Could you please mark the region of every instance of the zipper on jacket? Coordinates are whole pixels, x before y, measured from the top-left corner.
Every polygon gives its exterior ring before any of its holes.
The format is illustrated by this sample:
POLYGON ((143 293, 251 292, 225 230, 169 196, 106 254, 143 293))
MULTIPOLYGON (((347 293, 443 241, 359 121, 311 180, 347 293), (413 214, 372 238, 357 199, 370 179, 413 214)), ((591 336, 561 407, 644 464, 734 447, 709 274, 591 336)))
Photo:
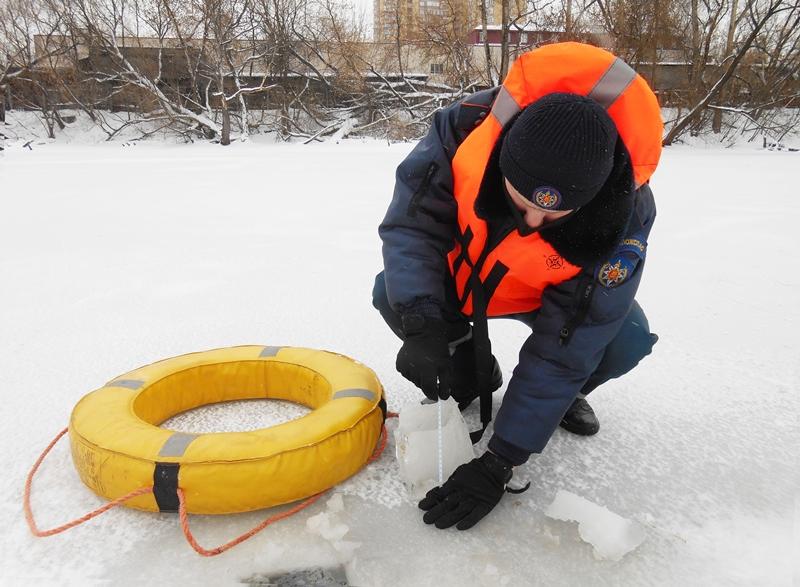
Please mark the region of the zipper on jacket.
POLYGON ((424 177, 418 188, 414 192, 409 202, 407 209, 407 215, 410 217, 416 217, 420 202, 427 190, 434 174, 438 170, 439 166, 434 160, 429 164, 424 177))
POLYGON ((578 285, 579 298, 576 305, 575 311, 570 318, 566 321, 559 334, 559 345, 564 346, 568 345, 575 331, 584 321, 587 315, 595 287, 594 276, 584 274, 578 285))

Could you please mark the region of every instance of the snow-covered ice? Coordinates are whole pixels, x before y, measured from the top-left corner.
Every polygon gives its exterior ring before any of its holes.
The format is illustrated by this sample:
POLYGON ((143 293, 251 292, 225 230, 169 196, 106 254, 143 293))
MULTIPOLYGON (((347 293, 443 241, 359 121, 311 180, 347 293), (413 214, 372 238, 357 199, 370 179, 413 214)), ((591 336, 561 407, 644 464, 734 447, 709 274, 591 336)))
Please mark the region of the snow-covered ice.
MULTIPOLYGON (((254 140, 248 144, 210 145, 32 143, 32 151, 11 143, 0 158, 0 385, 3 438, 0 519, 3 527, 1 585, 68 584, 234 584, 295 569, 344 567, 351 585, 791 585, 798 577, 797 519, 800 374, 796 337, 800 326, 798 154, 764 152, 748 146, 729 149, 669 148, 652 182, 659 208, 639 300, 660 339, 653 354, 628 376, 610 382, 591 397, 602 424, 598 436, 582 439, 558 430, 544 453, 520 468, 515 478, 532 480, 528 493, 505 496, 494 513, 469 532, 438 531, 424 525, 399 476, 392 439, 381 459, 331 492, 343 506, 332 512, 326 498, 219 557, 201 558, 185 543, 176 517, 119 508, 66 533, 43 540, 30 536, 21 512, 24 477, 38 454, 66 423, 73 405, 87 392, 141 364, 193 351, 243 344, 292 345, 335 350, 358 359, 379 373, 392 411, 422 397, 393 367, 398 343, 369 303, 373 278, 382 265, 377 227, 391 195, 395 167, 413 145, 354 141, 317 145, 271 145, 254 140), (644 526, 647 540, 619 561, 597 560, 572 525, 547 519, 544 512, 560 490, 569 491, 644 526), (307 523, 321 513, 348 530, 339 541, 361 545, 342 551, 307 523)), ((56 526, 104 503, 80 483, 64 443, 48 458, 34 484, 33 505, 41 528, 56 526)), ((270 511, 225 516, 194 516, 191 526, 203 546, 219 545, 262 521, 270 511)), ((508 382, 527 329, 511 320, 490 323, 494 350, 508 382)), ((229 422, 262 427, 253 401, 213 409, 232 410, 229 422)), ((477 405, 466 413, 470 429, 478 428, 477 405)))
POLYGON ((645 529, 636 522, 624 518, 602 506, 593 503, 569 491, 559 490, 555 498, 545 512, 546 516, 557 520, 578 522, 579 535, 585 541, 592 544, 596 558, 617 561, 640 545, 645 539, 645 529))

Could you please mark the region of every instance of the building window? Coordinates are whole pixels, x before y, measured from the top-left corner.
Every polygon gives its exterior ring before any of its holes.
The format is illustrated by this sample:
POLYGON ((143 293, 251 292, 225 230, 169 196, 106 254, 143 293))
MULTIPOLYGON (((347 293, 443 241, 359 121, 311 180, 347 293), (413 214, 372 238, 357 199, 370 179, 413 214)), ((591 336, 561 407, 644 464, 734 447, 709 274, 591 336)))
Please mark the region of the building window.
POLYGON ((430 66, 430 73, 433 74, 443 74, 444 72, 444 65, 440 63, 431 63, 430 66))
POLYGON ((527 45, 528 43, 528 33, 524 32, 520 34, 520 44, 527 45))
POLYGON ((486 40, 486 31, 482 30, 479 33, 479 41, 480 43, 484 43, 486 40))

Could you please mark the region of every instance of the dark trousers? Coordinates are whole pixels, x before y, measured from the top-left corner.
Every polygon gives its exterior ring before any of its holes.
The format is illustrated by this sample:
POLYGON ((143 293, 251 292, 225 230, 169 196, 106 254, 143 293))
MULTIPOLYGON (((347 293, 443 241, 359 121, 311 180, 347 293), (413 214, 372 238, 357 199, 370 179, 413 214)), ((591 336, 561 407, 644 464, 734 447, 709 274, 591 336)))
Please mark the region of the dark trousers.
MULTIPOLYGON (((620 377, 634 368, 643 358, 651 353, 653 346, 658 339, 657 335, 651 333, 647 319, 638 303, 635 300, 631 308, 615 338, 609 343, 597 368, 589 377, 579 393, 585 396, 608 380, 620 377)), ((469 320, 458 309, 458 301, 451 280, 448 280, 443 317, 448 326, 448 339, 452 341, 463 337, 470 329, 469 320)), ((392 309, 388 301, 383 271, 376 276, 373 292, 373 304, 394 333, 403 340, 400 315, 392 309)), ((533 328, 536 312, 531 313, 507 316, 502 317, 518 320, 533 328)))

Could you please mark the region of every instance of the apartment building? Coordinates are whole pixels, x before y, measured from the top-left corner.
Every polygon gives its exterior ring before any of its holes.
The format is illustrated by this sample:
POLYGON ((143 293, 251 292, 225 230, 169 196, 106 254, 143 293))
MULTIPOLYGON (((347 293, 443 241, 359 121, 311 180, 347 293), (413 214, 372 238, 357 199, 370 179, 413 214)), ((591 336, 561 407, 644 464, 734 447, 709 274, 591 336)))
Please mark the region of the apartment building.
MULTIPOLYGON (((499 25, 502 21, 502 0, 374 0, 373 9, 374 26, 373 37, 376 42, 414 41, 425 37, 425 26, 435 19, 455 17, 461 19, 467 29, 481 24, 480 2, 485 1, 487 25, 499 25)), ((509 0, 510 18, 514 19, 525 13, 525 0, 509 0)))

